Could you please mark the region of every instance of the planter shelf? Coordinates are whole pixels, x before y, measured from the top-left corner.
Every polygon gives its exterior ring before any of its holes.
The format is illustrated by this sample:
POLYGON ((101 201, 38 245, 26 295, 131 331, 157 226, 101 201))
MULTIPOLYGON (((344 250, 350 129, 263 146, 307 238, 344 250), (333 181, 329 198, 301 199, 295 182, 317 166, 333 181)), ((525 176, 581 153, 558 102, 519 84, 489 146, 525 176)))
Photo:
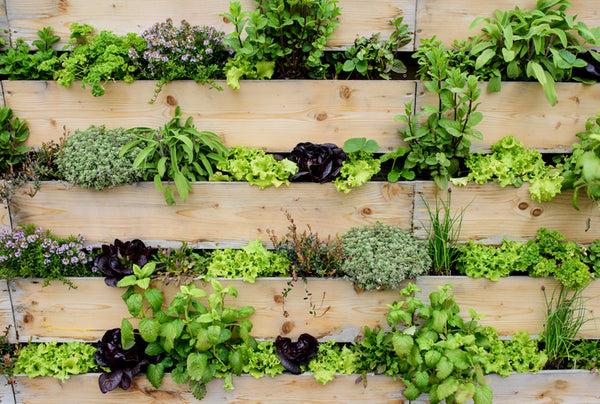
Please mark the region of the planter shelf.
MULTIPOLYGON (((402 394, 404 386, 400 381, 394 381, 391 377, 368 375, 366 387, 358 375, 337 375, 335 380, 323 385, 315 381, 312 374, 293 375, 285 374, 272 378, 268 376, 258 379, 248 375, 233 377, 234 391, 223 391, 221 380, 212 380, 207 387, 207 396, 200 402, 208 404, 258 403, 286 404, 329 403, 349 404, 354 403, 396 403, 429 404, 428 397, 424 395, 413 401, 407 401, 402 394)), ((118 389, 102 395, 98 387, 98 374, 87 374, 72 377, 63 383, 50 377, 29 379, 25 376, 18 376, 14 391, 17 404, 59 404, 76 402, 90 404, 133 402, 141 404, 153 404, 158 402, 181 403, 198 403, 190 392, 187 384, 177 385, 167 374, 159 390, 154 389, 144 376, 136 377, 128 391, 118 389)), ((495 375, 486 375, 486 381, 494 391, 494 403, 559 402, 563 404, 600 403, 600 377, 597 372, 583 371, 543 371, 533 374, 514 374, 505 378, 495 375)), ((10 391, 3 396, 11 403, 10 391)))
MULTIPOLYGON (((396 290, 362 291, 354 289, 350 282, 340 279, 308 279, 306 284, 301 280, 294 284, 285 301, 282 294, 291 278, 259 278, 254 285, 238 280, 220 280, 225 285, 234 285, 239 293, 238 299, 228 298, 227 303, 234 307, 252 305, 257 310, 250 318, 254 325, 251 335, 259 339, 273 339, 278 335, 296 338, 306 331, 321 340, 333 339, 338 342, 351 342, 361 337, 365 326, 382 328, 386 326, 387 305, 402 299, 396 290)), ((91 341, 99 340, 106 330, 120 326, 121 319, 130 316, 120 296, 125 289, 105 286, 102 278, 73 278, 76 289, 70 289, 57 280, 42 289, 41 280, 14 279, 9 282, 10 298, 0 302, 0 314, 5 324, 12 324, 14 319, 19 342, 62 341, 74 340, 91 341)), ((427 301, 430 293, 437 290, 440 285, 451 284, 463 317, 468 318, 468 307, 486 315, 480 323, 495 327, 502 338, 509 338, 517 331, 527 331, 534 336, 543 329, 546 307, 542 284, 550 295, 558 283, 550 278, 506 277, 497 282, 458 276, 423 276, 415 284, 423 291, 417 296, 427 301)), ((591 299, 585 304, 592 317, 600 311, 600 299, 592 299, 600 294, 600 280, 595 280, 587 288, 584 295, 591 299)), ((584 326, 580 336, 588 338, 600 338, 597 325, 593 320, 584 326)), ((179 288, 172 283, 159 286, 167 297, 164 301, 169 302, 179 288)), ((208 291, 211 287, 197 280, 197 285, 208 291)))

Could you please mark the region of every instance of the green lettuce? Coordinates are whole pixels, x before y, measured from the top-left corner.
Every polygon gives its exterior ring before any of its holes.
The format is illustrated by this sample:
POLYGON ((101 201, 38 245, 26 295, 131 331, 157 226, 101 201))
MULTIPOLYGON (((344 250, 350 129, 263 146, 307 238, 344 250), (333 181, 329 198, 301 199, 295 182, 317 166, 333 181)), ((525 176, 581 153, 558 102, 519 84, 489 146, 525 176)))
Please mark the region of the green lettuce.
POLYGON ((357 367, 357 354, 347 347, 336 345, 332 339, 327 342, 319 344, 319 354, 308 363, 307 370, 314 373, 314 379, 320 383, 325 384, 335 378, 335 374, 344 374, 348 375, 354 373, 357 367))
POLYGON ((377 159, 370 153, 360 150, 360 151, 348 153, 348 160, 344 162, 339 175, 334 181, 337 190, 348 194, 352 189, 360 186, 369 181, 372 177, 380 171, 381 165, 381 161, 377 159))

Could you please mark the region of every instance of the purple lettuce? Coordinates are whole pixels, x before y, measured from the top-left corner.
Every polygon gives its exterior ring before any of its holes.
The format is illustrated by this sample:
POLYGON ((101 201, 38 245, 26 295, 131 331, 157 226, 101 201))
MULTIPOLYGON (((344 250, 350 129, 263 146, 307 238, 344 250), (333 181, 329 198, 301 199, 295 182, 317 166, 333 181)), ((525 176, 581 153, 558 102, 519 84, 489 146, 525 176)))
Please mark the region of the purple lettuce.
POLYGON ((275 345, 278 358, 285 369, 294 374, 300 374, 302 371, 300 366, 306 366, 311 358, 316 357, 318 352, 318 343, 317 339, 309 334, 305 333, 300 335, 297 342, 292 342, 290 338, 278 336, 275 341, 275 345))
POLYGON ((105 277, 105 283, 109 286, 116 287, 119 280, 128 275, 133 274, 133 264, 143 267, 148 262, 152 251, 152 247, 146 247, 144 243, 139 239, 135 239, 131 241, 123 242, 116 238, 113 245, 102 245, 102 253, 94 260, 94 266, 100 270, 105 277))
POLYGON ((297 144, 290 154, 289 160, 295 162, 298 167, 299 172, 290 178, 293 181, 308 181, 322 183, 332 181, 338 176, 343 164, 348 158, 346 153, 339 147, 334 144, 329 143, 321 144, 315 144, 308 142, 297 144))

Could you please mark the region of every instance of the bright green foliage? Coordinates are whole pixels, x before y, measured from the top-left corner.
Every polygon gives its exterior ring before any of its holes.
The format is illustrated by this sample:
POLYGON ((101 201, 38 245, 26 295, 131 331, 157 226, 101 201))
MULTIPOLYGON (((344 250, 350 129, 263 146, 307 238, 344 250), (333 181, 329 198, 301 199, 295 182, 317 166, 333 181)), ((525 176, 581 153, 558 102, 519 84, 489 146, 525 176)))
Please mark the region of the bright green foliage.
POLYGON ((361 186, 367 182, 376 174, 381 170, 381 161, 375 158, 372 153, 361 150, 360 151, 348 153, 348 160, 344 162, 342 168, 338 177, 334 180, 334 184, 337 190, 345 193, 349 193, 353 189, 361 186))
POLYGON ((244 358, 243 372, 251 375, 256 378, 260 378, 266 375, 273 377, 286 371, 278 357, 276 351, 273 341, 259 341, 254 349, 251 348, 245 345, 240 345, 239 348, 244 358))
POLYGON ((254 241, 249 241, 248 245, 239 250, 229 248, 216 250, 212 254, 210 260, 207 266, 207 271, 206 276, 210 278, 242 278, 245 282, 253 283, 257 277, 283 276, 289 276, 290 270, 289 260, 274 252, 269 251, 264 248, 260 240, 254 241))
POLYGON ((7 49, 0 54, 0 75, 7 76, 9 80, 47 80, 52 79, 52 72, 45 72, 40 70, 40 65, 48 60, 56 61, 58 57, 56 52, 51 46, 61 38, 51 34, 51 27, 46 27, 37 32, 39 39, 33 41, 33 44, 38 50, 32 53, 30 46, 19 37, 13 47, 7 49))
POLYGON ((197 251, 190 247, 183 241, 181 247, 177 248, 159 248, 156 253, 154 259, 157 263, 156 276, 158 280, 169 282, 174 280, 179 283, 190 283, 193 279, 206 273, 206 266, 210 259, 210 250, 204 250, 197 251))
POLYGON ((405 231, 401 227, 386 225, 380 222, 370 225, 354 227, 349 231, 343 234, 341 238, 345 256, 348 257, 342 267, 342 271, 345 277, 363 289, 392 288, 399 288, 404 279, 414 279, 419 275, 427 273, 431 266, 431 259, 429 255, 427 242, 416 239, 412 233, 405 231))
POLYGON ((26 125, 26 121, 13 116, 13 112, 11 108, 3 106, 0 110, 0 172, 5 173, 11 172, 23 163, 25 156, 29 149, 28 147, 21 144, 26 141, 29 135, 29 130, 26 125))
POLYGON ((486 374, 492 373, 496 373, 504 377, 508 376, 512 373, 516 372, 521 373, 536 372, 542 369, 546 363, 548 358, 545 352, 539 348, 537 339, 531 339, 528 332, 517 331, 511 340, 501 340, 497 339, 492 341, 489 348, 490 357, 488 358, 488 362, 484 364, 484 370, 486 374))
POLYGON ((225 66, 228 84, 234 88, 239 88, 239 78, 270 77, 273 73, 282 78, 295 78, 302 77, 321 78, 326 74, 327 66, 322 60, 327 42, 338 25, 337 18, 341 11, 335 0, 256 0, 257 8, 251 12, 242 12, 240 1, 234 1, 230 3, 229 13, 221 14, 234 24, 235 30, 227 36, 225 43, 235 50, 236 55, 232 62, 225 66))
POLYGON ((119 155, 121 148, 126 144, 136 139, 135 133, 127 132, 123 129, 107 129, 103 126, 91 126, 85 130, 75 130, 73 134, 68 136, 57 158, 56 162, 59 174, 67 181, 80 187, 100 190, 106 187, 110 188, 120 184, 140 181, 142 177, 142 170, 138 168, 133 168, 133 163, 141 148, 136 146, 126 155, 119 155))
POLYGON ((125 36, 119 36, 109 31, 102 30, 98 35, 92 35, 94 29, 86 24, 81 25, 75 22, 70 26, 71 36, 68 45, 64 48, 71 51, 63 53, 58 59, 54 58, 44 62, 40 66, 40 70, 54 72, 54 77, 61 86, 69 87, 74 80, 81 80, 83 89, 88 84, 91 88, 92 96, 102 96, 105 90, 102 84, 107 81, 114 80, 123 80, 131 83, 140 73, 140 67, 134 63, 130 55, 130 50, 133 49, 142 52, 147 42, 135 33, 129 33, 125 36))
POLYGON ((563 170, 562 176, 564 176, 563 189, 574 189, 573 201, 573 205, 578 211, 578 199, 580 190, 585 190, 587 194, 593 201, 598 203, 600 200, 600 109, 595 117, 590 117, 586 123, 586 130, 576 135, 581 139, 580 143, 574 143, 572 154, 564 157, 563 170))
POLYGON ((489 82, 488 91, 500 91, 501 80, 536 80, 541 84, 547 99, 551 105, 555 105, 557 100, 555 81, 570 81, 574 67, 585 67, 587 63, 577 56, 587 52, 600 62, 600 55, 590 51, 585 45, 600 45, 600 35, 598 29, 590 29, 581 21, 576 22, 576 17, 565 12, 572 4, 566 0, 538 0, 534 10, 522 10, 517 7, 513 10, 506 11, 496 10, 493 18, 476 18, 471 25, 471 29, 483 22, 481 33, 467 41, 455 42, 453 52, 453 65, 478 75, 489 82))
POLYGON ((463 320, 458 314, 460 310, 454 299, 454 295, 449 292, 451 285, 440 287, 429 295, 430 305, 423 303, 420 298, 410 296, 415 292, 421 291, 411 283, 407 288, 401 289, 400 294, 406 297, 404 301, 391 304, 387 317, 388 324, 392 326, 391 337, 393 351, 396 353, 402 380, 406 387, 403 395, 409 400, 414 400, 422 393, 428 393, 430 402, 436 403, 446 399, 446 402, 463 402, 473 398, 475 404, 491 403, 491 390, 486 389, 485 381, 482 369, 488 361, 487 349, 492 341, 498 338, 494 329, 479 325, 477 321, 481 316, 469 309, 472 319, 468 321, 463 320), (483 389, 476 395, 477 388, 483 389), (486 398, 480 396, 484 391, 486 398))
POLYGON ((471 142, 482 138, 481 132, 473 128, 482 120, 483 115, 477 111, 477 101, 482 92, 478 87, 478 77, 469 75, 457 67, 451 67, 449 53, 440 43, 415 56, 419 56, 418 63, 421 67, 420 76, 427 90, 437 95, 438 101, 435 105, 424 105, 425 117, 421 118, 422 114, 414 114, 411 102, 405 105, 405 114, 396 116, 396 120, 404 122, 407 127, 398 130, 404 140, 409 146, 410 150, 406 156, 403 169, 397 169, 404 178, 411 179, 418 175, 425 175, 434 179, 439 188, 445 189, 449 178, 458 172, 461 160, 468 155, 471 142))
POLYGON ((182 201, 186 202, 192 189, 191 182, 200 181, 206 181, 214 172, 213 166, 224 160, 228 152, 219 136, 209 131, 198 131, 192 123, 192 117, 188 117, 184 124, 180 122, 182 116, 179 106, 177 106, 173 118, 162 128, 154 130, 147 128, 135 128, 130 130, 134 132, 145 132, 145 135, 137 135, 138 139, 127 144, 121 149, 120 156, 127 155, 139 145, 148 144, 134 159, 133 167, 143 169, 144 179, 153 178, 156 188, 163 193, 166 201, 170 205, 175 204, 174 191, 169 185, 163 187, 162 180, 167 179, 174 182, 178 193, 182 201))
POLYGON ((370 329, 365 326, 363 338, 356 343, 353 348, 357 355, 356 364, 356 372, 365 375, 369 373, 380 374, 395 377, 400 373, 400 364, 397 360, 392 344, 392 335, 384 330, 370 329))
POLYGON ((586 256, 583 261, 591 268, 595 278, 598 278, 600 275, 600 239, 598 239, 593 242, 585 249, 586 256))
POLYGON ((572 241, 564 242, 564 236, 556 231, 549 231, 544 228, 540 228, 536 237, 524 243, 504 240, 500 247, 488 246, 481 245, 473 241, 459 247, 460 253, 457 263, 457 270, 466 275, 473 277, 484 277, 495 281, 514 272, 524 272, 536 277, 553 276, 569 289, 580 289, 587 285, 591 278, 590 267, 585 263, 589 261, 582 246, 572 241))
POLYGON ((51 376, 65 382, 72 375, 82 374, 91 372, 97 369, 97 365, 93 356, 96 350, 91 344, 73 341, 59 344, 54 341, 49 343, 31 344, 27 345, 20 349, 18 358, 15 364, 14 371, 15 374, 26 374, 31 378, 39 376, 51 376))
MULTIPOLYGON (((224 287, 216 280, 210 280, 214 293, 209 294, 194 285, 180 286, 180 292, 176 294, 170 302, 165 301, 163 293, 158 289, 150 287, 150 279, 155 269, 155 263, 151 262, 140 268, 134 265, 134 274, 125 277, 119 281, 118 286, 129 288, 122 296, 132 317, 140 319, 138 328, 141 336, 148 344, 145 354, 152 355, 164 354, 162 361, 148 369, 153 374, 150 380, 155 388, 160 387, 164 370, 170 369, 174 382, 181 384, 189 381, 192 392, 197 399, 201 399, 206 392, 206 384, 215 377, 225 377, 225 388, 232 388, 230 374, 240 375, 244 365, 244 358, 238 344, 244 344, 253 349, 257 343, 249 334, 252 328, 252 322, 247 319, 254 311, 253 307, 247 306, 236 309, 225 306, 225 296, 237 297, 237 290, 232 286, 224 287)), ((131 347, 135 344, 131 322, 125 317, 122 322, 122 345, 131 347)))
POLYGON ((263 189, 269 186, 273 186, 278 187, 282 185, 290 185, 289 177, 297 172, 298 169, 296 164, 288 159, 276 160, 274 156, 256 148, 249 148, 240 145, 231 147, 228 157, 217 164, 216 168, 223 171, 227 174, 217 173, 211 177, 211 180, 218 181, 223 180, 228 181, 232 178, 236 181, 246 181, 252 185, 256 185, 263 189))
POLYGON ((569 352, 569 355, 563 363, 565 369, 583 369, 594 370, 600 367, 600 340, 595 340, 579 339, 576 344, 573 344, 569 352))
POLYGON ((532 199, 540 202, 553 199, 561 191, 563 179, 560 175, 560 170, 546 164, 543 159, 541 153, 534 149, 525 149, 523 143, 516 140, 514 136, 510 135, 503 138, 493 145, 491 154, 486 154, 479 152, 469 154, 464 162, 469 171, 468 176, 451 180, 455 185, 464 185, 471 181, 480 184, 493 181, 498 183, 503 187, 510 185, 519 187, 525 182, 530 183, 529 191, 532 199))
POLYGON ((316 357, 311 359, 307 367, 307 371, 314 373, 315 380, 320 383, 324 384, 335 379, 335 374, 342 374, 349 375, 355 372, 357 365, 357 355, 353 350, 346 346, 336 345, 334 340, 329 340, 328 342, 319 344, 319 351, 316 357))
POLYGON ((352 46, 345 49, 344 53, 333 52, 327 55, 335 62, 336 79, 342 72, 347 73, 347 78, 349 78, 355 73, 368 79, 391 79, 391 73, 406 73, 407 70, 405 64, 401 60, 396 58, 401 48, 411 41, 411 37, 408 31, 408 25, 403 23, 403 16, 399 16, 389 21, 395 27, 388 40, 379 40, 380 33, 376 33, 369 38, 363 37, 357 38, 352 46))

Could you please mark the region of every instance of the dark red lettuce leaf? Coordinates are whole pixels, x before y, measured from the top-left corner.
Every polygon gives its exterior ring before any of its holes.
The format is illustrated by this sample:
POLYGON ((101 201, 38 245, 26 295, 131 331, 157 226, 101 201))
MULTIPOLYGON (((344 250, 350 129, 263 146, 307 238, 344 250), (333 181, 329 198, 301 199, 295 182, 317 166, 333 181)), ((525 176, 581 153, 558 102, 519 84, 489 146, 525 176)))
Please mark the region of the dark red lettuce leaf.
POLYGON ((98 268, 105 277, 105 283, 110 286, 116 287, 119 280, 128 275, 133 274, 133 265, 144 266, 149 260, 152 253, 152 247, 147 247, 140 239, 135 239, 131 241, 123 242, 116 238, 113 245, 102 245, 102 253, 95 258, 94 266, 98 268))
POLYGON ((277 355, 285 369, 294 374, 300 374, 302 371, 300 366, 306 366, 311 358, 316 357, 318 353, 318 343, 317 339, 309 334, 305 333, 300 335, 297 342, 292 342, 290 338, 278 336, 276 339, 275 344, 277 355))
POLYGON ((297 144, 290 154, 289 160, 295 162, 298 167, 299 172, 290 178, 293 181, 308 181, 322 183, 334 180, 338 175, 342 167, 344 161, 348 159, 347 154, 339 147, 334 144, 329 143, 321 144, 315 144, 307 142, 297 144))

